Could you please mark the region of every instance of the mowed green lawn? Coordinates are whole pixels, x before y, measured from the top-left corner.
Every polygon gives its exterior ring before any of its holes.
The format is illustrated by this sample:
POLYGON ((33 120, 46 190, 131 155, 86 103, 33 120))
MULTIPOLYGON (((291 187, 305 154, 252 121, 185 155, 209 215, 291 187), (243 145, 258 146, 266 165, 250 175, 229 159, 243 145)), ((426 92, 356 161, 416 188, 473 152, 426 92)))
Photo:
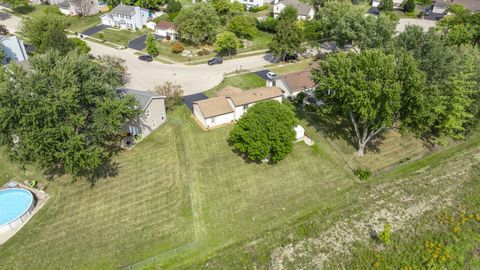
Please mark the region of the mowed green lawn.
MULTIPOLYGON (((188 193, 188 179, 192 180, 193 202, 199 238, 199 246, 193 253, 207 254, 221 247, 285 222, 311 208, 322 204, 326 198, 352 185, 355 181, 351 173, 345 170, 344 165, 332 152, 325 140, 318 136, 306 124, 307 130, 313 134, 316 146, 310 147, 301 142, 296 143, 293 151, 287 158, 276 165, 248 163, 232 151, 227 142, 228 134, 233 125, 229 125, 207 132, 201 130, 193 120, 187 108, 182 107, 169 116, 169 121, 132 150, 122 153, 118 158, 120 168, 118 177, 101 180, 92 188, 83 179, 73 183, 65 179, 56 179, 47 190, 52 197, 38 214, 12 239, 0 248, 0 260, 6 269, 113 269, 143 260, 194 240, 194 229, 188 193)), ((13 170, 1 178, 12 178, 13 170)), ((1 166, 9 162, 0 159, 1 166)))
POLYGON ((305 211, 322 203, 326 197, 333 196, 338 191, 351 186, 354 182, 353 177, 344 168, 344 164, 335 156, 330 154, 331 150, 324 139, 318 136, 303 122, 308 131, 312 134, 316 145, 312 147, 300 142, 295 143, 293 152, 276 165, 249 163, 233 152, 227 141, 228 135, 233 125, 229 125, 209 131, 202 131, 191 118, 188 111, 184 108, 185 119, 183 125, 192 165, 192 173, 194 194, 196 205, 200 235, 200 245, 207 249, 230 244, 249 235, 280 224, 305 211))
POLYGON ((105 40, 109 42, 123 46, 128 46, 129 41, 130 41, 145 34, 150 30, 146 29, 143 29, 135 31, 124 30, 114 29, 105 29, 101 31, 94 34, 93 37, 100 39, 105 40))
POLYGON ((224 78, 224 79, 220 84, 213 88, 203 93, 209 97, 215 97, 217 92, 227 86, 233 86, 238 87, 244 90, 265 86, 265 80, 259 76, 254 73, 247 73, 245 74, 235 75, 224 78))
MULTIPOLYGON (((0 269, 116 269, 195 240, 188 184, 186 178, 182 145, 175 125, 166 124, 133 149, 122 153, 118 158, 119 164, 118 177, 102 179, 92 188, 83 179, 73 183, 68 179, 56 179, 47 188, 50 198, 41 210, 27 224, 24 228, 5 244, 0 247, 0 269)), ((0 158, 0 182, 9 179, 25 180, 25 174, 15 171, 19 168, 0 158)), ((35 173, 26 173, 27 179, 34 179, 35 173)))

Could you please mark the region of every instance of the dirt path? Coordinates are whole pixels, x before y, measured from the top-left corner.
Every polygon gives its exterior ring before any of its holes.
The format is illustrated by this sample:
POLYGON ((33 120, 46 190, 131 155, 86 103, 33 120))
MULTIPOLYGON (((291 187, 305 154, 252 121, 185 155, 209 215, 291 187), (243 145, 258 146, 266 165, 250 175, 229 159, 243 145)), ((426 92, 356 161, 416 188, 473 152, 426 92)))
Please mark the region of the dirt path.
POLYGON ((345 220, 337 222, 317 238, 310 238, 278 248, 272 254, 270 268, 274 270, 291 269, 322 269, 333 255, 349 256, 352 245, 358 241, 366 241, 370 239, 372 234, 382 231, 385 223, 391 223, 392 231, 403 229, 413 221, 429 211, 438 211, 451 204, 456 192, 469 177, 472 166, 480 161, 480 149, 476 148, 471 151, 461 155, 455 156, 445 161, 441 165, 434 168, 423 168, 419 170, 412 176, 395 181, 383 183, 372 188, 360 201, 360 205, 369 205, 364 210, 345 220))

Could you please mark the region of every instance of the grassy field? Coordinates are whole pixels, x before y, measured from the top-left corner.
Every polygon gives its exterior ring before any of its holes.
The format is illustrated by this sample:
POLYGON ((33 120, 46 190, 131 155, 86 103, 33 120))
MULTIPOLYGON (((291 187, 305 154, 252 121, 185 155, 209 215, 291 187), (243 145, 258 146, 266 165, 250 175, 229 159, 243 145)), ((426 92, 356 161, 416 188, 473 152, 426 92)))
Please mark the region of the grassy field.
POLYGON ((366 155, 360 158, 355 154, 356 150, 356 145, 355 140, 352 135, 350 123, 341 123, 334 121, 328 116, 324 115, 320 112, 304 112, 302 113, 309 119, 316 124, 318 131, 322 132, 335 147, 337 151, 348 164, 352 168, 364 168, 373 171, 379 171, 409 160, 418 156, 426 153, 430 150, 429 146, 409 133, 401 134, 396 131, 388 131, 377 137, 377 139, 370 142, 366 150, 366 155))
POLYGON ((235 75, 227 77, 217 86, 203 93, 209 97, 214 97, 218 91, 222 89, 226 86, 233 86, 238 87, 244 90, 265 86, 265 80, 257 75, 253 73, 247 73, 245 74, 235 75))
MULTIPOLYGON (((183 145, 178 135, 177 126, 170 124, 166 124, 132 150, 122 153, 118 158, 119 165, 118 176, 101 180, 92 188, 83 180, 73 183, 67 179, 55 179, 49 186, 47 190, 51 197, 47 203, 20 232, 0 248, 1 269, 115 269, 195 240, 191 206, 185 167, 183 145)), ((9 179, 21 180, 40 179, 39 174, 32 172, 22 172, 2 158, 0 162, 0 178, 3 182, 9 179)))
MULTIPOLYGON (((426 258, 422 252, 424 241, 429 240, 444 244, 451 253, 448 269, 477 269, 479 264, 478 247, 478 222, 471 218, 462 224, 459 235, 451 235, 451 223, 435 224, 439 213, 449 213, 455 222, 461 223, 460 209, 467 214, 479 214, 480 206, 478 196, 480 169, 480 134, 465 142, 448 149, 441 150, 426 158, 403 165, 389 172, 365 182, 356 182, 351 187, 337 191, 323 198, 323 203, 310 211, 306 211, 295 219, 272 229, 252 236, 222 249, 201 259, 185 256, 163 266, 179 269, 237 269, 241 266, 246 269, 427 269, 426 258), (392 223, 392 238, 393 244, 385 249, 380 247, 373 236, 381 231, 385 223, 392 223)), ((447 269, 440 264, 435 269, 447 269)))
POLYGON ((274 72, 278 75, 280 75, 297 72, 303 71, 308 69, 312 63, 312 59, 307 59, 309 60, 305 60, 292 63, 287 63, 277 64, 270 66, 266 66, 267 69, 274 72))

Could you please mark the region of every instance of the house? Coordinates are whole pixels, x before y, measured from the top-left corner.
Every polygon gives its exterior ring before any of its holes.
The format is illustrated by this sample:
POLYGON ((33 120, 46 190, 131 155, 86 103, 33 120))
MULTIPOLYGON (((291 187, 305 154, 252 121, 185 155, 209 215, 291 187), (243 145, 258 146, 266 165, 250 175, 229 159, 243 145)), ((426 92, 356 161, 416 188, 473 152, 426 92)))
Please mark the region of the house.
POLYGON ((303 3, 298 0, 275 0, 274 3, 273 10, 274 18, 278 18, 278 17, 285 7, 290 6, 292 6, 297 10, 298 14, 297 20, 312 20, 315 14, 315 11, 313 7, 304 3, 303 3))
POLYGON ((11 61, 20 62, 24 61, 28 59, 28 56, 23 41, 22 41, 15 36, 12 36, 0 35, 0 43, 5 55, 4 59, 0 59, 2 63, 2 64, 6 64, 10 62, 11 61))
POLYGON ((432 13, 437 14, 441 14, 445 15, 448 13, 448 9, 451 5, 456 4, 462 5, 467 9, 473 12, 479 12, 480 10, 480 1, 478 0, 451 0, 445 1, 447 0, 437 0, 432 2, 431 11, 432 13))
POLYGON ((165 21, 161 21, 157 23, 155 27, 155 34, 160 36, 164 37, 169 40, 175 40, 177 39, 179 35, 177 31, 174 23, 165 21))
POLYGON ((119 4, 109 13, 105 14, 101 16, 101 20, 102 24, 120 28, 123 29, 135 30, 140 29, 146 24, 149 18, 149 14, 148 10, 141 8, 137 6, 128 6, 123 4, 119 4))
POLYGON ((309 91, 314 89, 316 85, 314 81, 310 77, 310 71, 306 70, 306 71, 297 72, 284 75, 276 80, 276 85, 282 90, 284 97, 289 97, 293 98, 297 96, 301 92, 309 91))
POLYGON ((85 16, 90 16, 99 13, 100 11, 98 0, 48 0, 49 5, 57 5, 61 13, 68 16, 74 16, 78 15, 85 16))
POLYGON ((164 123, 166 119, 165 96, 161 96, 154 93, 148 92, 125 88, 117 89, 117 92, 120 96, 131 95, 135 97, 143 111, 143 115, 135 121, 129 123, 125 126, 125 130, 128 136, 137 138, 140 135, 142 139, 148 136, 148 135, 164 123))
POLYGON ((198 101, 193 103, 193 111, 194 115, 197 119, 203 126, 207 128, 212 127, 223 124, 233 122, 235 119, 234 109, 229 102, 225 96, 221 96, 198 101))
POLYGON ((237 120, 252 106, 258 102, 268 100, 275 100, 281 103, 283 94, 280 88, 276 87, 264 87, 243 91, 238 88, 227 86, 226 88, 222 89, 216 97, 199 101, 193 103, 193 113, 196 118, 204 127, 209 128, 224 124, 233 122, 237 120))
MULTIPOLYGON (((406 0, 393 0, 393 8, 396 9, 401 9, 403 4, 406 0)), ((381 2, 381 0, 373 0, 372 3, 372 7, 378 8, 380 6, 381 2)))
POLYGON ((255 7, 263 6, 264 4, 264 0, 230 0, 231 4, 232 3, 236 1, 244 5, 248 8, 255 7))

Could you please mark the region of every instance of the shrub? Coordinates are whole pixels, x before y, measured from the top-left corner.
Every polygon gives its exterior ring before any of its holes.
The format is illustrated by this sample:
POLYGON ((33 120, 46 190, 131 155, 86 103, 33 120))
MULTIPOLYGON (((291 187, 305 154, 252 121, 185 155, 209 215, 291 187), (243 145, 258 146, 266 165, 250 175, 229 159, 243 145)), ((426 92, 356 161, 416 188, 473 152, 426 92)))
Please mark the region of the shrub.
POLYGON ((368 178, 372 175, 371 171, 370 171, 366 169, 359 169, 361 168, 354 170, 354 173, 360 180, 365 181, 363 180, 368 180, 368 178))
POLYGON ((303 100, 305 99, 306 95, 304 92, 300 92, 300 94, 299 92, 295 98, 295 102, 300 105, 303 104, 303 100))
POLYGON ((268 17, 263 21, 257 21, 257 28, 260 30, 272 33, 275 33, 276 31, 277 20, 272 17, 268 17))
POLYGON ((205 48, 202 49, 203 55, 209 55, 210 53, 210 51, 205 48))
POLYGON ((176 41, 178 42, 175 42, 172 46, 172 52, 174 53, 178 53, 176 54, 183 52, 184 50, 184 45, 180 42, 176 41))
POLYGON ((104 38, 104 34, 102 33, 98 33, 97 36, 97 38, 102 39, 104 38))
POLYGON ((416 5, 414 0, 407 0, 404 4, 403 9, 405 13, 410 13, 415 11, 415 5, 416 5))
POLYGON ((202 50, 201 50, 197 52, 198 57, 199 56, 203 56, 204 54, 202 50))
POLYGON ((384 226, 384 228, 383 232, 380 233, 379 238, 381 242, 385 245, 389 245, 391 241, 390 239, 391 233, 391 225, 388 223, 387 222, 384 226))
POLYGON ((291 152, 295 138, 295 132, 292 130, 296 122, 295 115, 292 109, 288 106, 276 101, 271 100, 258 103, 249 108, 247 112, 241 117, 229 134, 229 142, 233 147, 235 151, 239 153, 248 160, 259 162, 264 160, 268 160, 274 164, 286 157, 291 152))
POLYGON ((248 9, 248 11, 253 12, 257 12, 262 11, 268 9, 268 5, 264 5, 262 6, 252 7, 248 9))
POLYGON ((166 12, 170 14, 172 13, 176 13, 178 14, 182 8, 182 6, 180 2, 175 0, 169 0, 167 5, 166 12))

